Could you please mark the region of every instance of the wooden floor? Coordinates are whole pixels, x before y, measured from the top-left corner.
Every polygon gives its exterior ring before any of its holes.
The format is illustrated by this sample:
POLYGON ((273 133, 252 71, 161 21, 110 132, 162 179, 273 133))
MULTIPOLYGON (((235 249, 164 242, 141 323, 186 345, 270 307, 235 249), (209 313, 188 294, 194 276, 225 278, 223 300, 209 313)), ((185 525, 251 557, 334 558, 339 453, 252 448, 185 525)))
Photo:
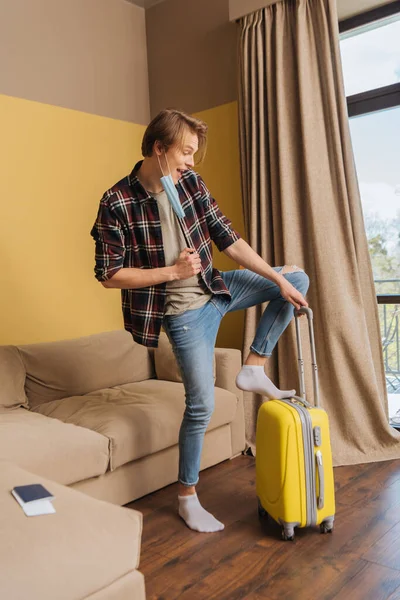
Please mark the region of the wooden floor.
POLYGON ((142 512, 144 519, 140 571, 145 575, 147 600, 234 600, 238 599, 259 600, 400 600, 400 461, 335 468, 337 510, 334 533, 321 536, 318 529, 296 530, 295 542, 283 542, 280 537, 280 527, 274 523, 258 521, 255 493, 255 466, 253 457, 241 456, 202 472, 197 491, 202 504, 225 524, 225 530, 214 534, 193 533, 176 514, 177 484, 172 485, 128 505, 142 512))

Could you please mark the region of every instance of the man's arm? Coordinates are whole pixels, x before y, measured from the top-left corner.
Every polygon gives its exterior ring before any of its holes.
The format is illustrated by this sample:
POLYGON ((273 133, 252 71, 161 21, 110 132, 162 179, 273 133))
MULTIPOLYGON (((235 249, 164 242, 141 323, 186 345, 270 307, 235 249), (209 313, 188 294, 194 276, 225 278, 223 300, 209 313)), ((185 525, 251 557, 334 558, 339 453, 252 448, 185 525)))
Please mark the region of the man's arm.
POLYGON ((102 281, 102 285, 107 288, 128 289, 134 289, 147 287, 170 281, 176 280, 187 279, 199 273, 201 269, 201 262, 198 254, 189 248, 185 248, 180 254, 175 264, 171 266, 165 267, 147 269, 129 268, 122 268, 115 273, 109 280, 102 281))
POLYGON ((282 282, 287 282, 282 275, 278 273, 255 252, 244 239, 240 239, 223 251, 230 258, 244 267, 272 281, 280 286, 282 282))
POLYGON ((198 188, 202 195, 205 216, 209 235, 211 239, 215 244, 220 252, 224 251, 229 246, 241 238, 240 234, 235 230, 232 227, 231 221, 222 213, 216 201, 212 196, 209 191, 200 175, 197 174, 198 188))
POLYGON ((286 280, 284 276, 278 273, 267 263, 248 245, 246 241, 241 238, 225 249, 224 252, 227 256, 244 267, 268 279, 277 284, 280 288, 282 297, 289 301, 298 309, 302 306, 309 306, 301 293, 286 280))
POLYGON ((174 280, 176 277, 174 273, 174 266, 148 269, 130 268, 122 268, 113 275, 110 279, 101 282, 105 288, 130 289, 134 289, 147 287, 174 280))

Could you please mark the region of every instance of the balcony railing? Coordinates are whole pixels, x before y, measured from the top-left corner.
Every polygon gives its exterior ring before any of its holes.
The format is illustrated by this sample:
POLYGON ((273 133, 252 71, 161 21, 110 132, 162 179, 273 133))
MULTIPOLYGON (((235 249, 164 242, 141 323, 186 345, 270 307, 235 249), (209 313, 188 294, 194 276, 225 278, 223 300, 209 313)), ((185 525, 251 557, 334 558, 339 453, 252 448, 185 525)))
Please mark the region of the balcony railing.
MULTIPOLYGON (((393 394, 400 394, 400 294, 386 294, 378 293, 377 296, 383 354, 387 389, 388 393, 393 394)), ((375 280, 375 284, 400 284, 400 279, 375 280)))

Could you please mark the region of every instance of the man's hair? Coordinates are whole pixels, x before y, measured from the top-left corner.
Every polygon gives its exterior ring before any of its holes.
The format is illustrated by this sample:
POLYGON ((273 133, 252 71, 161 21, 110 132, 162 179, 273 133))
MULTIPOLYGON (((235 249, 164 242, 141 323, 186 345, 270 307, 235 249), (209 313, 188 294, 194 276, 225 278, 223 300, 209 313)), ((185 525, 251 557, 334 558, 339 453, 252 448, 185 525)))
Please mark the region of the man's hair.
POLYGON ((144 134, 142 142, 142 156, 147 157, 152 156, 154 143, 158 140, 162 145, 164 150, 168 151, 170 147, 176 144, 182 147, 185 134, 188 130, 192 133, 197 135, 199 146, 197 154, 196 152, 197 163, 201 162, 204 158, 206 152, 207 142, 207 133, 208 127, 206 123, 183 112, 175 109, 164 109, 150 122, 144 134))

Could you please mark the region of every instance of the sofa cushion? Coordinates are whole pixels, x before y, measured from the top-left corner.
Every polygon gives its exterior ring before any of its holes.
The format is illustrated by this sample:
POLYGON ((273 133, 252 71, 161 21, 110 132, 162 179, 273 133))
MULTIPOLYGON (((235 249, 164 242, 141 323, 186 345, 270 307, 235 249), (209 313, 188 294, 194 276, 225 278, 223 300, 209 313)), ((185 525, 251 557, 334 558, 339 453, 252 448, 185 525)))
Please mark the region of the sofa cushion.
MULTIPOLYGON (((185 406, 185 392, 182 384, 171 382, 154 380, 123 385, 88 394, 82 397, 72 397, 40 405, 35 409, 42 414, 56 418, 67 423, 73 423, 100 433, 110 439, 110 469, 114 470, 121 465, 159 451, 177 444, 179 431, 185 406)), ((235 416, 238 399, 235 394, 219 388, 215 388, 215 410, 210 422, 208 429, 213 429, 231 422, 235 416)))
POLYGON ((144 575, 139 570, 132 570, 106 587, 101 588, 99 591, 89 596, 84 600, 146 600, 145 585, 144 575))
POLYGON ((135 342, 130 333, 124 330, 117 330, 75 339, 19 346, 27 373, 26 390, 30 407, 34 407, 42 403, 75 395, 82 395, 89 392, 125 383, 145 380, 154 376, 154 368, 147 348, 135 342))
POLYGON ((39 475, 50 478, 64 484, 69 484, 102 474, 106 472, 109 460, 109 440, 100 433, 37 414, 24 408, 18 408, 0 413, 0 459, 10 461, 39 475))
POLYGON ((24 387, 26 374, 23 362, 19 352, 16 346, 6 345, 0 347, 0 408, 10 408, 23 406, 28 407, 28 403, 24 387))
MULTIPOLYGON (((134 510, 117 506, 92 498, 85 494, 26 471, 10 463, 0 461, 0 530, 2 534, 0 548, 0 597, 5 600, 26 600, 30 598, 44 600, 82 600, 109 586, 138 567, 142 526, 142 514, 134 510), (13 486, 40 483, 56 496, 53 503, 57 513, 27 518, 10 492, 13 486)), ((130 594, 120 597, 143 598, 134 594, 135 585, 131 584, 130 594)), ((110 586, 110 593, 100 598, 114 597, 110 586)))
MULTIPOLYGON (((182 378, 179 369, 178 364, 173 351, 172 346, 166 333, 161 331, 159 336, 158 347, 154 349, 154 360, 156 376, 159 380, 172 381, 182 383, 182 378)), ((214 355, 213 363, 214 383, 216 378, 216 366, 215 353, 214 355)))

